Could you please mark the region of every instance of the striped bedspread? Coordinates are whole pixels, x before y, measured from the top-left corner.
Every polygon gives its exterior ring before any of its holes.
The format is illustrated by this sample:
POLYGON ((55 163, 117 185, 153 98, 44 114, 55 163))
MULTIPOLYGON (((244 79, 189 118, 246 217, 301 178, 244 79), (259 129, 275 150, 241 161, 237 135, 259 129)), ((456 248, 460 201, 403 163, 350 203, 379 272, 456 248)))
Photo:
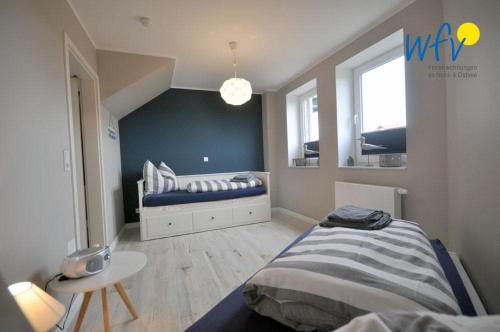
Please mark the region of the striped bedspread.
POLYGON ((460 310, 454 295, 427 237, 417 223, 395 220, 382 230, 370 231, 338 227, 332 228, 323 228, 318 226, 305 238, 254 275, 247 283, 244 290, 244 297, 247 304, 260 314, 271 317, 295 329, 305 331, 319 329, 331 330, 345 324, 355 317, 370 312, 381 312, 397 310, 414 311, 431 311, 449 314, 459 314, 460 310))
POLYGON ((443 332, 472 332, 470 331, 481 332, 500 331, 500 315, 493 315, 476 317, 449 315, 430 312, 400 312, 373 313, 358 317, 353 320, 348 324, 335 331, 336 332, 357 332, 361 331, 378 332, 398 332, 402 331, 409 332, 436 331, 443 332))
POLYGON ((257 178, 252 180, 248 181, 248 183, 242 182, 232 182, 228 179, 218 180, 212 180, 194 181, 188 184, 186 188, 188 192, 194 193, 197 192, 203 192, 220 191, 241 189, 257 187, 258 186, 262 186, 262 181, 257 178))

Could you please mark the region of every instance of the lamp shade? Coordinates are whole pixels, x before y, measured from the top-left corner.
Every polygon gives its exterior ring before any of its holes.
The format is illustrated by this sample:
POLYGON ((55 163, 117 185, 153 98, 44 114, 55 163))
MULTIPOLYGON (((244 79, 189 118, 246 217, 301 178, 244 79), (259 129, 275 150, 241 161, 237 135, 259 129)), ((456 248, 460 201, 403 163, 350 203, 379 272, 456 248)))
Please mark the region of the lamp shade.
POLYGON ((9 291, 14 298, 17 304, 32 327, 36 331, 45 332, 51 328, 61 319, 65 312, 65 306, 31 282, 21 282, 8 286, 9 291))
POLYGON ((225 81, 221 87, 220 92, 223 99, 227 104, 236 105, 241 105, 245 103, 251 99, 252 91, 250 82, 244 79, 240 78, 232 78, 225 81))

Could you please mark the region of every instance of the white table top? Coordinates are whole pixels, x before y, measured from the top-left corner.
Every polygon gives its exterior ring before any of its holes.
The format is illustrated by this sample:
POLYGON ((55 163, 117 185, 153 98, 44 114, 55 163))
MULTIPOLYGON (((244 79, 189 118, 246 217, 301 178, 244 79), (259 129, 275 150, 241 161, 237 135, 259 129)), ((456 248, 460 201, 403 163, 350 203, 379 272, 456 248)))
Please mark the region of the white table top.
POLYGON ((76 293, 92 291, 113 285, 140 271, 146 264, 147 260, 146 256, 141 252, 129 251, 120 251, 111 253, 111 264, 101 272, 92 276, 76 279, 71 279, 63 281, 55 280, 49 284, 54 291, 66 293, 76 293))

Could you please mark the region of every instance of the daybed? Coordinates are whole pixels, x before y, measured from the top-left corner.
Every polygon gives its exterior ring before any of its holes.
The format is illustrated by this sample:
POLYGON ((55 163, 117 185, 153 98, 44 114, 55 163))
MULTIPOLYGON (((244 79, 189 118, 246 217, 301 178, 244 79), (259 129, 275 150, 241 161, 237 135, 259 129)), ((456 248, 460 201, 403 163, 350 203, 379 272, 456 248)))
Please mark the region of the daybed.
POLYGON ((141 240, 147 240, 216 229, 262 222, 271 220, 269 187, 270 181, 270 172, 252 172, 263 182, 263 186, 251 188, 224 191, 191 193, 186 191, 187 185, 193 181, 208 180, 218 180, 229 179, 238 174, 244 174, 249 172, 238 172, 236 173, 226 173, 195 175, 177 176, 180 190, 158 194, 144 195, 144 180, 138 181, 139 207, 141 235, 141 240))

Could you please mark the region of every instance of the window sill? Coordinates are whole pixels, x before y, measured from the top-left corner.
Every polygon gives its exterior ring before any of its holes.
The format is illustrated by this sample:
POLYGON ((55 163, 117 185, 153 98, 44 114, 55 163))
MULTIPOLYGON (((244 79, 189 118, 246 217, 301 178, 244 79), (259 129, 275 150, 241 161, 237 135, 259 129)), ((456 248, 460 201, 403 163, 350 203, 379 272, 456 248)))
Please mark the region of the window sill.
POLYGON ((288 168, 292 168, 305 169, 317 169, 321 166, 313 165, 309 165, 311 166, 288 166, 288 168))
POLYGON ((407 170, 407 166, 393 167, 389 167, 371 166, 338 166, 339 169, 351 169, 370 170, 394 170, 403 171, 407 170))

